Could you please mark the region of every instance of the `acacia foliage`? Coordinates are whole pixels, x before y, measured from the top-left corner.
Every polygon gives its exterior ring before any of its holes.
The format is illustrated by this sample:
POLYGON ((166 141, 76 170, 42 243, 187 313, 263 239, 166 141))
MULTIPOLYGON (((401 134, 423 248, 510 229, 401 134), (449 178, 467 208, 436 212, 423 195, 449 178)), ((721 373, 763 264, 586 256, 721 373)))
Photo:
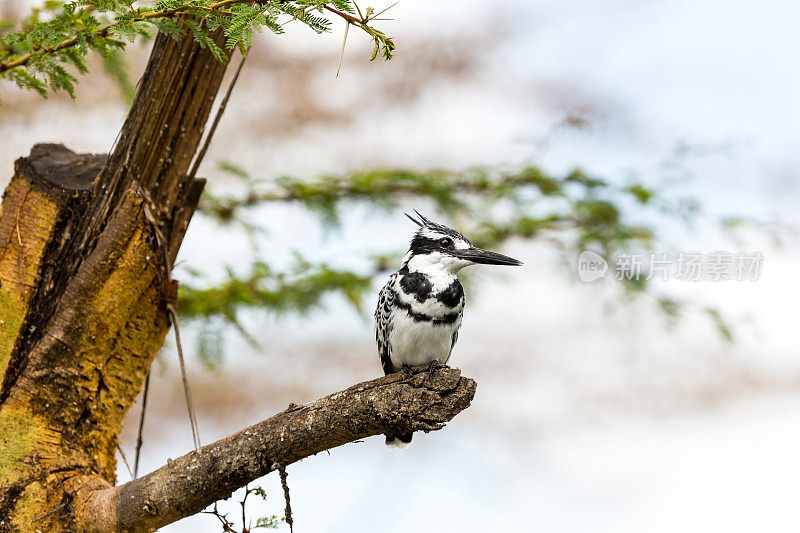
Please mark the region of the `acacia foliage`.
MULTIPOLYGON (((426 206, 423 211, 437 211, 429 216, 449 224, 466 234, 476 246, 498 250, 509 241, 544 241, 558 249, 573 278, 576 259, 582 250, 592 249, 614 264, 614 257, 625 252, 651 250, 658 239, 655 222, 665 217, 678 223, 691 222, 699 213, 699 205, 691 199, 633 181, 620 185, 577 168, 563 175, 553 175, 534 165, 506 168, 472 168, 459 171, 444 170, 376 169, 305 179, 291 176, 257 179, 232 162, 224 161, 218 164, 219 171, 239 181, 238 192, 217 193, 213 187, 205 192, 198 212, 223 227, 250 232, 255 238, 270 234, 267 224, 269 208, 277 204, 297 203, 318 216, 319 224, 335 232, 342 212, 360 205, 396 214, 402 206, 426 206)), ((222 280, 211 283, 197 271, 183 268, 191 277, 181 280, 178 309, 187 320, 202 321, 199 351, 204 361, 217 361, 224 325, 232 326, 249 338, 240 318, 242 311, 253 310, 274 314, 301 313, 324 306, 329 296, 342 296, 358 312, 365 312, 370 293, 389 271, 396 269, 405 250, 363 249, 364 269, 345 269, 310 262, 301 255, 304 251, 300 242, 294 266, 281 272, 258 257, 248 270, 228 267, 222 280)), ((622 276, 618 281, 625 298, 646 297, 667 317, 677 317, 688 303, 660 294, 649 285, 645 276, 622 276)), ((707 314, 722 333, 730 331, 721 314, 712 309, 707 314)))
POLYGON ((254 35, 267 29, 277 34, 283 33, 285 24, 296 20, 318 33, 331 31, 331 16, 340 18, 366 32, 373 42, 373 59, 379 55, 388 60, 392 57, 395 45, 392 38, 373 26, 374 10, 362 14, 351 0, 160 0, 151 5, 144 5, 136 0, 45 0, 43 7, 33 9, 17 28, 14 22, 0 20, 0 76, 14 81, 20 88, 35 91, 44 96, 50 91, 65 91, 74 97, 78 74, 87 73, 86 59, 90 52, 96 52, 104 59, 107 69, 124 87, 125 70, 119 66, 122 57, 118 53, 137 39, 149 39, 154 29, 179 39, 189 30, 201 46, 210 50, 219 61, 227 61, 231 52, 238 47, 244 55, 253 40, 254 35), (224 47, 220 47, 210 35, 221 27, 225 35, 224 47))

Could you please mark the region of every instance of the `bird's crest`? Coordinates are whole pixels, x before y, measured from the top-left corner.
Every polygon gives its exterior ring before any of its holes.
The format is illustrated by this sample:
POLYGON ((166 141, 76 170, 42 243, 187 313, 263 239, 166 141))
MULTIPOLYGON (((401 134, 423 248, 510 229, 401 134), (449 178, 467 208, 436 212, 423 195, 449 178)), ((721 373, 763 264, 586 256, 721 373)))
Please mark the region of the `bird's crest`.
POLYGON ((422 215, 415 209, 414 212, 419 218, 419 221, 407 213, 404 213, 410 220, 420 227, 422 227, 428 224, 431 224, 431 221, 422 215))
POLYGON ((459 239, 467 242, 468 244, 469 240, 464 235, 453 229, 438 223, 432 221, 420 213, 415 208, 414 212, 418 218, 415 218, 407 213, 404 213, 407 217, 419 227, 418 234, 420 234, 426 228, 442 234, 448 235, 455 239, 459 239))

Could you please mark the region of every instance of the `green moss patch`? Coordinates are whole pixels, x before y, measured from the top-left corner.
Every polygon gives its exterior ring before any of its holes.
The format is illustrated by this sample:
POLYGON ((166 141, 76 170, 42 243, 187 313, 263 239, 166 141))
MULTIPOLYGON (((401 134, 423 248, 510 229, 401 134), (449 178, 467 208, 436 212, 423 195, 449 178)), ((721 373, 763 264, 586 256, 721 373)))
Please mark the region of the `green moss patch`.
POLYGON ((40 420, 25 411, 20 411, 6 406, 0 413, 0 485, 11 483, 19 479, 24 472, 24 466, 21 460, 32 453, 35 449, 43 430, 40 420))
POLYGON ((25 308, 22 304, 15 296, 4 289, 0 288, 0 376, 4 375, 7 366, 21 325, 25 314, 25 308))

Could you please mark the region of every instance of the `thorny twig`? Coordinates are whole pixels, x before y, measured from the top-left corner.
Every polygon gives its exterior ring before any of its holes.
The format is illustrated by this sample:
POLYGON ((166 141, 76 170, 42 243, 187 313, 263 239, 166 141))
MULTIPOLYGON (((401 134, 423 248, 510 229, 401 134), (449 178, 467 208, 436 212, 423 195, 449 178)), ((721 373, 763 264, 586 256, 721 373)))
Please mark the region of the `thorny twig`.
MULTIPOLYGON (((346 13, 328 5, 324 5, 324 9, 339 16, 344 19, 348 27, 352 24, 359 27, 371 36, 374 42, 374 49, 370 60, 374 60, 378 53, 381 46, 384 48, 384 55, 386 59, 390 59, 395 46, 392 38, 388 37, 382 32, 371 27, 369 23, 379 15, 394 7, 396 3, 379 12, 377 16, 372 8, 367 8, 365 16, 355 2, 355 1, 353 3, 358 12, 359 17, 346 13)), ((347 37, 347 32, 345 32, 345 42, 347 37)), ((342 55, 344 50, 344 44, 343 42, 342 55)))
POLYGON ((288 475, 286 471, 285 466, 281 465, 278 467, 285 500, 286 504, 285 511, 285 520, 288 525, 289 523, 290 532, 293 532, 293 521, 290 500, 289 488, 288 486, 287 479, 288 475))
MULTIPOLYGON (((277 527, 274 516, 269 520, 259 519, 254 527, 252 523, 252 518, 248 521, 246 509, 246 503, 249 496, 254 493, 266 499, 266 492, 259 486, 252 488, 247 483, 244 487, 245 492, 240 502, 241 508, 241 518, 242 522, 241 533, 249 533, 255 529, 277 527)), ((235 528, 235 524, 227 518, 229 514, 222 514, 218 508, 218 502, 215 502, 212 510, 208 511, 202 511, 203 514, 209 514, 215 516, 220 522, 223 528, 223 532, 230 533, 239 533, 235 528)))
POLYGON ((202 511, 203 514, 209 514, 215 516, 221 523, 223 528, 223 532, 227 533, 231 532, 235 533, 233 526, 234 524, 227 519, 227 515, 221 514, 218 510, 218 504, 214 502, 214 507, 212 511, 202 511))

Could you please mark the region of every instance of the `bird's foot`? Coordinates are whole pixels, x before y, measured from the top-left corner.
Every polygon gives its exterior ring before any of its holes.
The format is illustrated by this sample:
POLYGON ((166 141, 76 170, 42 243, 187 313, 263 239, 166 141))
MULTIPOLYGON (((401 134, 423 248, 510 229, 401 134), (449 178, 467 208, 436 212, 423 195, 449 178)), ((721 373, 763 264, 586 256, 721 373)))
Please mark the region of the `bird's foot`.
POLYGON ((439 367, 440 366, 438 361, 434 359, 428 365, 428 370, 427 368, 428 375, 429 377, 433 375, 433 374, 439 367))
POLYGON ((407 377, 411 377, 413 376, 413 372, 411 367, 410 366, 403 364, 405 365, 402 365, 401 369, 406 376, 407 377))

